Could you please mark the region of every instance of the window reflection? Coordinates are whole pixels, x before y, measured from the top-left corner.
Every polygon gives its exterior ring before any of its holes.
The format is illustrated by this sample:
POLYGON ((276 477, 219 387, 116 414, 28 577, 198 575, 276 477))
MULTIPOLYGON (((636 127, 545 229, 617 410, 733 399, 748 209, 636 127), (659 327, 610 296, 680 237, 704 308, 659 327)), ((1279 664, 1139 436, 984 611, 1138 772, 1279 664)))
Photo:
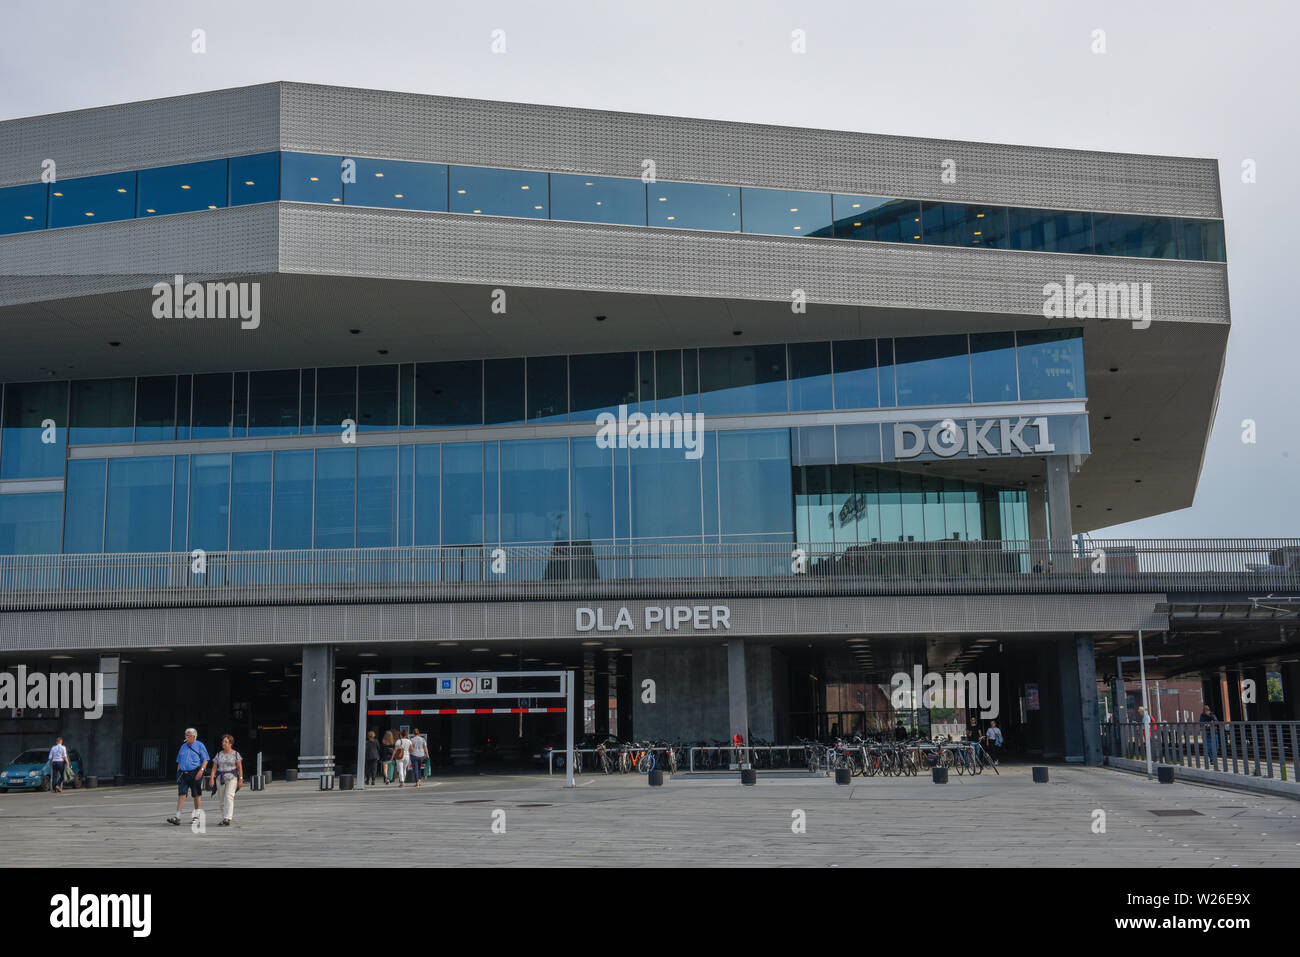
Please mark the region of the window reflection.
POLYGON ((1009 212, 1010 234, 1010 249, 1072 253, 1089 253, 1093 252, 1092 229, 1092 214, 1086 212, 1021 209, 1011 208, 1009 212))
POLYGON ((970 402, 970 368, 965 334, 894 339, 895 349, 898 400, 900 406, 966 404, 970 402))
POLYGON ((1154 258, 1176 258, 1176 241, 1173 219, 1135 216, 1097 212, 1093 216, 1095 245, 1098 254, 1132 256, 1154 258))
POLYGON ((136 172, 125 172, 59 181, 50 185, 50 208, 49 219, 51 227, 63 227, 134 218, 135 212, 136 172))
POLYGON ((788 407, 785 366, 785 348, 781 345, 701 349, 699 353, 701 384, 701 407, 705 414, 735 414, 786 411, 788 407))
POLYGON ((834 225, 833 232, 835 238, 890 242, 919 242, 921 238, 921 204, 915 200, 895 199, 862 195, 836 194, 833 198, 834 225))
POLYGON ((143 217, 221 208, 227 206, 228 166, 226 159, 206 162, 193 163, 139 171, 136 215, 143 217))
POLYGON ((229 159, 228 182, 228 193, 231 206, 243 205, 274 201, 280 198, 280 152, 272 152, 238 157, 229 159))
POLYGON ((450 208, 452 212, 547 219, 549 206, 547 174, 543 173, 461 166, 450 166, 449 171, 450 193, 450 208))
POLYGON ((1076 329, 1034 330, 1016 332, 1021 401, 1084 397, 1083 341, 1080 330, 1076 329))
POLYGON ((636 179, 564 174, 550 174, 551 219, 630 225, 646 225, 646 184, 636 179))
POLYGON ((344 200, 347 205, 420 210, 447 211, 447 166, 436 164, 356 158, 355 182, 344 183, 344 200))
POLYGON ((46 228, 47 218, 48 186, 42 183, 0 188, 0 234, 16 233, 46 228))
POLYGON ((682 183, 660 182, 648 185, 647 200, 648 224, 652 226, 737 232, 741 230, 740 213, 740 189, 735 187, 682 183))
POLYGON ((981 246, 989 248, 1006 248, 1009 242, 1007 211, 1005 207, 951 203, 938 203, 924 202, 922 206, 923 241, 928 244, 956 246, 981 246))
POLYGON ((342 157, 292 152, 282 152, 281 157, 280 198, 285 201, 305 202, 329 204, 342 204, 343 176, 342 157))
POLYGON ((801 191, 779 190, 747 187, 742 190, 742 224, 745 232, 777 235, 798 236, 831 235, 831 198, 829 194, 801 191))

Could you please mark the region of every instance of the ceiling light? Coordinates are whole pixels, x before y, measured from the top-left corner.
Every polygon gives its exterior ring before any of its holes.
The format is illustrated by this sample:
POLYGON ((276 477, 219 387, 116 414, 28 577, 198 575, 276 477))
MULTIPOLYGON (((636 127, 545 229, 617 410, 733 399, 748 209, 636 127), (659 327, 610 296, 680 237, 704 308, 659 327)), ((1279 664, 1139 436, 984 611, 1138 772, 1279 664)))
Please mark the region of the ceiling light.
MULTIPOLYGON (((261 657, 251 659, 254 662, 269 662, 273 659, 261 657)), ((165 650, 171 650, 169 649, 162 649, 165 650)))
POLYGON ((982 235, 982 231, 974 231, 973 234, 977 236, 982 235))
POLYGON ((521 188, 523 190, 527 190, 530 188, 529 185, 522 185, 521 188))
POLYGON ((454 641, 444 641, 436 643, 440 646, 449 647, 453 647, 458 645, 458 642, 454 641))
POLYGON ((250 675, 263 675, 267 673, 264 671, 256 670, 246 672, 250 675))
POLYGON ((163 667, 166 668, 179 668, 182 666, 179 664, 171 663, 169 664, 164 664, 163 667))
POLYGON ((472 211, 475 213, 480 213, 482 212, 481 209, 476 209, 472 211))
POLYGON ((252 186, 254 185, 254 181, 249 180, 244 182, 244 185, 248 186, 252 186))
POLYGON ((337 197, 333 197, 332 200, 334 202, 341 202, 341 198, 337 197))
POLYGON ((858 208, 862 205, 859 203, 854 203, 853 205, 852 203, 852 208, 858 208))
POLYGON ((311 176, 313 177, 309 177, 310 181, 315 182, 319 181, 319 177, 311 176))
POLYGON ((469 649, 473 652, 480 653, 485 653, 490 651, 490 648, 484 647, 476 647, 469 649))
POLYGON ((540 205, 535 205, 534 208, 538 210, 541 210, 543 207, 540 205))
MULTIPOLYGON (((660 196, 657 200, 661 202, 666 201, 667 197, 660 196)), ((62 195, 60 194, 55 194, 58 195, 62 195)))
POLYGON ((675 220, 675 216, 668 216, 667 219, 668 220, 670 221, 675 220))
POLYGON ((218 207, 214 205, 208 205, 207 209, 217 209, 218 207))
POLYGON ((914 240, 918 240, 921 238, 920 235, 914 235, 914 240))
POLYGON ((224 657, 224 653, 218 652, 212 652, 208 653, 205 653, 204 657, 224 657))
POLYGON ((70 655, 60 654, 56 654, 51 656, 52 659, 57 660, 69 660, 73 657, 70 655))
POLYGON ((798 212, 798 209, 796 208, 790 208, 790 212, 798 212))
POLYGON ((58 197, 62 197, 64 194, 61 192, 57 191, 53 193, 53 196, 58 197))
POLYGON ((498 657, 515 657, 514 653, 506 652, 498 653, 498 657))
POLYGON ((457 193, 461 195, 465 194, 466 190, 464 189, 459 189, 458 188, 457 193))
POLYGON ((88 217, 93 217, 94 213, 90 211, 88 211, 84 214, 88 217))
POLYGON ((154 213, 157 211, 154 209, 150 208, 145 210, 148 213, 154 213))
POLYGON ((125 194, 128 191, 124 188, 118 188, 117 191, 119 193, 125 194))
POLYGON ((797 225, 796 224, 793 228, 796 230, 797 230, 801 229, 801 226, 797 225))
POLYGON ((371 652, 362 652, 358 653, 358 657, 378 657, 377 653, 371 652))
POLYGON ((22 218, 29 221, 33 220, 33 217, 30 215, 26 215, 22 218))
POLYGON ((586 647, 592 647, 599 646, 603 643, 599 641, 585 641, 581 644, 586 647))
POLYGON ((228 670, 224 667, 211 667, 207 670, 211 671, 222 672, 228 670))
POLYGON ((188 185, 183 184, 179 187, 183 190, 189 190, 191 187, 188 185))
POLYGON ((373 175, 378 178, 381 178, 385 175, 381 172, 377 172, 373 175))
POLYGON ((858 227, 859 227, 863 224, 860 222, 855 222, 854 221, 853 226, 858 227))
POLYGON ((398 193, 394 194, 394 197, 400 199, 400 198, 404 198, 404 194, 398 193))

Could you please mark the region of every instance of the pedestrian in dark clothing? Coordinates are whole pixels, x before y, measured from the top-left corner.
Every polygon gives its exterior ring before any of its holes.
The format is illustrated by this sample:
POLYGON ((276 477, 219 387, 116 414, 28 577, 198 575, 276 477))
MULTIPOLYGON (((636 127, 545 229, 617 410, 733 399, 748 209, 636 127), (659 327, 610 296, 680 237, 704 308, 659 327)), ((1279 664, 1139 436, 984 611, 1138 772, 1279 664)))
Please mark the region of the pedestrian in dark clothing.
POLYGON ((1218 717, 1214 714, 1209 705, 1204 705, 1198 720, 1203 726, 1203 732, 1208 762, 1212 768, 1215 764, 1217 748, 1217 729, 1218 717))
POLYGON ((365 771, 364 784, 374 786, 380 759, 380 747, 374 730, 368 732, 365 748, 365 771))

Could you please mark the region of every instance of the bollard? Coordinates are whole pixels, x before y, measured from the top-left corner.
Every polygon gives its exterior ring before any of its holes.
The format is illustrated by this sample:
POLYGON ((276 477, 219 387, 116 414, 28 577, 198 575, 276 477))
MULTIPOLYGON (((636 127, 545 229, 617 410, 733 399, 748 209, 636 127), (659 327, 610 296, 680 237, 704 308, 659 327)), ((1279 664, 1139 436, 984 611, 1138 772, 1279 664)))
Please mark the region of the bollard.
POLYGON ((835 771, 835 783, 838 785, 847 785, 851 784, 852 778, 852 771, 848 768, 837 768, 835 771))
POLYGON ((1048 768, 1043 766, 1032 767, 1032 778, 1034 783, 1048 783, 1048 768))
POLYGON ((334 775, 322 773, 319 779, 319 790, 324 791, 334 789, 334 775))
POLYGON ((747 786, 752 786, 756 784, 756 771, 752 768, 746 768, 741 770, 741 784, 747 786))
POLYGON ((648 772, 648 782, 650 786, 655 787, 662 786, 664 782, 662 770, 655 769, 648 772))
POLYGON ((250 778, 250 789, 253 791, 260 791, 264 790, 264 783, 261 775, 255 774, 250 778))
POLYGON ((98 777, 93 775, 84 776, 83 785, 86 788, 98 788, 98 777))
POLYGON ((263 771, 262 775, 263 781, 263 787, 271 783, 272 779, 272 772, 268 769, 263 771))
POLYGON ((355 787, 355 774, 341 774, 337 776, 338 790, 353 790, 355 787))
POLYGON ((285 779, 286 783, 291 782, 296 782, 299 778, 299 773, 297 769, 286 769, 285 774, 285 779))
POLYGON ((1174 783, 1174 766, 1161 765, 1157 767, 1157 776, 1159 783, 1165 784, 1174 783))
POLYGON ((948 769, 945 767, 934 767, 932 770, 932 782, 936 784, 944 784, 948 783, 948 769))

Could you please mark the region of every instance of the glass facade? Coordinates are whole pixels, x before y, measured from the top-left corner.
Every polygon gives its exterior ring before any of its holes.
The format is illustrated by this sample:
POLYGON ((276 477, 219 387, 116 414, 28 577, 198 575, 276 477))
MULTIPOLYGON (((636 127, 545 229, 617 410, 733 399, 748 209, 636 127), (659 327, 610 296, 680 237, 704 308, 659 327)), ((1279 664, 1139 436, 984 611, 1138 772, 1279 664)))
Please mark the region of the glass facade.
POLYGON ((1213 261, 1226 261, 1222 220, 1014 207, 764 188, 670 182, 643 183, 639 179, 311 154, 283 151, 0 189, 0 234, 276 201, 313 203, 788 236, 1213 261))

